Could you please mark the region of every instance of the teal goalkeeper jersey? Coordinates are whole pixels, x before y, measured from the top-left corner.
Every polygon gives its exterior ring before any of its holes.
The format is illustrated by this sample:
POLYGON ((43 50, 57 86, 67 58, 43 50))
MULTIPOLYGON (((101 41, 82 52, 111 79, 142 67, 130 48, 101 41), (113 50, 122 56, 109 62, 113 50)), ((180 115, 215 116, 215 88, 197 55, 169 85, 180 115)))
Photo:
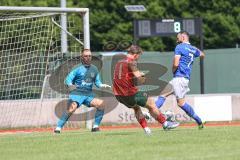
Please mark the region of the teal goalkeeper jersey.
POLYGON ((70 85, 75 85, 77 86, 77 90, 75 91, 86 92, 92 92, 93 83, 94 84, 99 88, 102 83, 100 79, 100 76, 97 67, 93 65, 88 66, 82 65, 80 65, 71 71, 67 76, 65 80, 65 84, 69 86, 70 85))

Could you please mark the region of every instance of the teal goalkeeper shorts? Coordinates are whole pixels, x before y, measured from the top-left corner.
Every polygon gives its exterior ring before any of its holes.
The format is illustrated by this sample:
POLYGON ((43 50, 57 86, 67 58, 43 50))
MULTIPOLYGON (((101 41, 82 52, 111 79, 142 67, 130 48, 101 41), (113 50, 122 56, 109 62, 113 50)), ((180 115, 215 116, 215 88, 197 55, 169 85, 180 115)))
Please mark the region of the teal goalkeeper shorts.
POLYGON ((95 98, 94 94, 71 94, 70 92, 69 99, 69 103, 73 102, 77 102, 78 107, 79 107, 83 104, 87 106, 87 107, 91 107, 90 106, 91 101, 95 98))

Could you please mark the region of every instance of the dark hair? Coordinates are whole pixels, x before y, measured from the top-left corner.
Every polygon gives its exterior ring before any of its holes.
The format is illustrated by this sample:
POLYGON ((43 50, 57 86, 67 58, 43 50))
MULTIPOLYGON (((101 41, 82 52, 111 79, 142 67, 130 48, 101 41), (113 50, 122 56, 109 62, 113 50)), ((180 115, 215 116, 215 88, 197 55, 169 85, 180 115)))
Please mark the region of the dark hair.
POLYGON ((177 34, 184 34, 188 36, 189 37, 190 36, 188 32, 186 31, 181 31, 177 34))
POLYGON ((131 45, 127 50, 129 54, 139 54, 143 53, 143 52, 142 48, 136 45, 131 45))

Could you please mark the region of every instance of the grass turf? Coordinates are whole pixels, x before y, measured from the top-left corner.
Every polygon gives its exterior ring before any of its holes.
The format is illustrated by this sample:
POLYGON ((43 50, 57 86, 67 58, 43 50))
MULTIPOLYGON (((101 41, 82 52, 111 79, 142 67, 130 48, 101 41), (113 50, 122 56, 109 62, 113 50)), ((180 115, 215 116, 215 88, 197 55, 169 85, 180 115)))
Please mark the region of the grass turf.
POLYGON ((94 133, 84 130, 63 132, 59 135, 55 135, 51 133, 33 133, 25 134, 3 135, 0 136, 0 159, 3 160, 60 160, 64 159, 69 160, 128 160, 209 160, 238 160, 240 156, 239 147, 240 149, 240 127, 226 126, 228 127, 208 127, 203 130, 199 130, 195 127, 191 128, 185 128, 181 127, 177 129, 169 131, 164 131, 161 129, 153 129, 153 134, 147 137, 141 129, 107 130, 98 133, 94 133))

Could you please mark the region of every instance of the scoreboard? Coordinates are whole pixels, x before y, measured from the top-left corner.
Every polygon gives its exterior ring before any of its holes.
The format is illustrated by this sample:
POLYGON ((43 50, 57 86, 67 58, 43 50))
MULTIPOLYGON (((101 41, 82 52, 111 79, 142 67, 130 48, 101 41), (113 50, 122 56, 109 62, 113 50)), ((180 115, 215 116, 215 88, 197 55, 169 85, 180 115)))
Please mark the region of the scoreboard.
POLYGON ((191 35, 201 35, 201 19, 199 18, 180 18, 176 19, 163 19, 151 20, 147 19, 135 20, 134 23, 135 38, 140 38, 156 36, 166 36, 177 35, 175 34, 183 30, 188 32, 191 35))

